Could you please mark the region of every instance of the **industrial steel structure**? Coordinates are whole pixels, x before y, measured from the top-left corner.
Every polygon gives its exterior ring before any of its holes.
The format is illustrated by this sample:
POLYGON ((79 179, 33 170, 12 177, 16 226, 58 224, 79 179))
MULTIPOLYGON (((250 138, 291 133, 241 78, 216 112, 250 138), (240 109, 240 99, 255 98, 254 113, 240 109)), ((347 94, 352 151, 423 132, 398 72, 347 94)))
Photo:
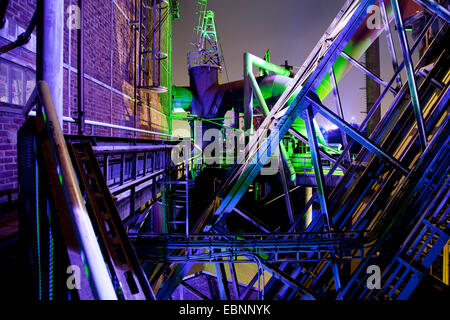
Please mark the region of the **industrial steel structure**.
MULTIPOLYGON (((301 67, 294 69, 272 63, 267 53, 265 59, 243 52, 243 79, 222 84, 220 76, 226 66, 213 11, 207 9, 207 0, 197 0, 198 25, 194 27, 194 51, 188 54, 189 87, 172 86, 172 21, 180 16, 178 0, 130 0, 130 17, 124 19, 129 27, 130 45, 120 43, 128 52, 117 56, 132 56, 126 72, 114 74, 111 52, 110 85, 85 74, 84 55, 92 44, 83 40, 86 34, 82 1, 77 41, 78 64, 71 72, 77 73, 77 114, 63 109, 63 68, 63 9, 53 5, 60 1, 42 0, 36 8, 37 24, 36 83, 20 113, 24 121, 17 133, 17 157, 19 196, 19 251, 24 253, 20 264, 27 270, 31 296, 43 300, 61 299, 160 300, 176 299, 345 300, 403 300, 449 290, 449 170, 450 166, 449 133, 450 42, 448 1, 418 0, 347 0, 301 67), (345 118, 341 81, 351 68, 362 73, 371 87, 366 119, 357 127, 345 118), (111 122, 88 110, 84 86, 94 83, 110 90, 111 122), (389 79, 382 79, 379 67, 371 67, 385 38, 393 70, 389 79), (187 121, 191 135, 183 139, 172 136, 172 126, 154 126, 166 119, 187 121), (340 143, 331 143, 320 129, 317 120, 319 115, 335 126, 340 143), (113 103, 126 104, 127 116, 113 123, 113 103), (67 275, 77 269, 83 286, 67 286, 67 275), (128 82, 113 84, 118 77, 128 78, 128 82), (72 122, 78 122, 76 133, 69 128, 72 122), (379 277, 372 283, 371 272, 379 272, 379 277), (326 105, 330 94, 335 105, 326 105), (261 69, 259 75, 254 74, 253 66, 261 69), (385 112, 380 111, 383 103, 389 105, 385 112), (94 134, 99 126, 105 134, 94 134)), ((115 15, 127 16, 118 3, 111 1, 111 31, 115 15)), ((360 90, 357 82, 351 90, 360 90)))

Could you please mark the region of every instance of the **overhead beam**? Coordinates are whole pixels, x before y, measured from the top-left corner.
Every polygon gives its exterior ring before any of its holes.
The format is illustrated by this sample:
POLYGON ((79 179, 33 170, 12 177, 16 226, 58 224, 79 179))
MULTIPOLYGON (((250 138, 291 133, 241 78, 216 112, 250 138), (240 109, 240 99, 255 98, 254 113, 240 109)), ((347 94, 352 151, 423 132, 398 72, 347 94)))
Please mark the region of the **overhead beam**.
POLYGON ((324 116, 327 119, 339 127, 355 140, 377 156, 383 160, 391 164, 395 168, 401 171, 406 176, 410 171, 404 168, 398 160, 389 155, 367 138, 363 136, 355 129, 348 123, 343 120, 337 115, 335 114, 314 98, 307 96, 307 98, 315 108, 317 112, 324 116))
POLYGON ((342 58, 343 57, 352 64, 358 69, 365 73, 368 76, 376 82, 382 86, 385 87, 395 95, 397 94, 397 91, 391 87, 386 87, 388 86, 388 83, 387 83, 381 79, 379 77, 369 70, 355 59, 343 51, 341 54, 342 58))
POLYGON ((436 14, 447 22, 450 22, 450 12, 441 5, 435 1, 431 0, 413 0, 417 3, 428 10, 436 14))

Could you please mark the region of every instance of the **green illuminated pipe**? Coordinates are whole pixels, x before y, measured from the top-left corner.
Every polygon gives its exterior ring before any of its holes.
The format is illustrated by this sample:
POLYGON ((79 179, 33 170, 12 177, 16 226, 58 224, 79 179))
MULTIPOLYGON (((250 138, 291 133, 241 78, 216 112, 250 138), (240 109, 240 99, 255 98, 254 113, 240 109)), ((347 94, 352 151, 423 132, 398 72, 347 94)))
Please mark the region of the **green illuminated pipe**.
MULTIPOLYGON (((222 116, 226 111, 234 107, 244 105, 244 112, 246 116, 246 127, 250 129, 252 125, 253 107, 257 105, 257 101, 253 102, 253 94, 244 95, 245 91, 251 89, 248 75, 253 72, 253 66, 267 70, 276 74, 257 79, 261 96, 265 100, 279 96, 283 93, 292 80, 289 76, 290 71, 248 53, 244 53, 244 78, 248 79, 217 85, 213 85, 209 88, 203 89, 199 96, 207 98, 199 101, 198 97, 193 98, 193 92, 198 92, 192 88, 174 87, 174 98, 173 107, 177 110, 189 110, 194 103, 196 107, 191 110, 201 110, 201 117, 208 118, 214 118, 222 116), (228 94, 232 99, 232 103, 224 99, 228 94), (243 103, 240 99, 246 96, 248 100, 243 103)), ((355 59, 359 59, 375 39, 384 31, 383 27, 372 29, 368 28, 368 19, 373 19, 370 13, 364 22, 363 22, 343 51, 355 59)), ((333 66, 337 84, 341 80, 352 66, 345 58, 339 57, 333 66)), ((406 0, 399 0, 404 19, 415 14, 423 9, 412 1, 406 0)), ((332 90, 329 73, 317 87, 316 92, 321 100, 325 99, 332 90)), ((293 124, 294 129, 306 136, 305 123, 298 117, 293 124)), ((316 134, 321 145, 326 146, 325 140, 315 123, 316 134)), ((392 22, 393 16, 392 7, 389 3, 386 7, 388 20, 392 22)), ((289 105, 296 97, 295 92, 287 103, 289 105)), ((263 104, 259 103, 263 109, 263 104)))
POLYGON ((185 87, 179 87, 173 86, 173 111, 176 112, 184 111, 188 110, 192 103, 193 96, 191 91, 189 88, 185 87))
MULTIPOLYGON (((252 88, 259 104, 263 109, 264 114, 268 116, 270 112, 262 93, 253 73, 253 66, 255 66, 280 75, 287 77, 290 75, 290 71, 262 59, 247 52, 244 55, 244 95, 245 129, 252 131, 253 127, 253 117, 252 88)), ((280 142, 280 150, 286 160, 288 169, 290 173, 290 177, 293 182, 296 178, 296 173, 283 142, 280 142)), ((271 93, 273 94, 273 89, 271 93)))
MULTIPOLYGON (((267 116, 269 115, 270 111, 267 105, 260 89, 253 74, 254 73, 249 73, 249 77, 251 81, 253 89, 255 90, 255 94, 260 105, 263 109, 264 114, 267 116)), ((289 172, 290 172, 290 177, 292 181, 295 181, 296 177, 296 173, 291 161, 290 160, 288 153, 285 146, 283 142, 281 142, 280 145, 280 150, 283 155, 284 159, 286 159, 287 164, 289 172)), ((279 169, 282 170, 282 168, 279 169)))
POLYGON ((247 72, 252 72, 252 66, 255 66, 266 70, 282 76, 289 77, 290 75, 290 71, 285 69, 282 67, 274 64, 251 54, 247 52, 243 54, 246 61, 246 65, 248 66, 247 72))
MULTIPOLYGON (((373 13, 369 13, 366 18, 357 30, 343 51, 352 57, 357 60, 364 54, 369 47, 384 31, 381 19, 381 12, 378 18, 380 19, 380 27, 371 29, 368 22, 371 19, 377 18, 373 13)), ((333 66, 337 83, 342 79, 352 66, 353 65, 340 55, 333 66)), ((405 19, 412 16, 418 12, 424 9, 412 1, 408 0, 399 0, 399 3, 402 10, 402 17, 405 19)), ((316 92, 322 102, 332 90, 332 87, 329 74, 327 74, 317 88, 316 92)), ((390 2, 385 2, 388 21, 391 22, 394 18, 392 7, 390 2)), ((374 4, 378 7, 378 1, 374 4)))
MULTIPOLYGON (((285 90, 292 80, 292 78, 279 75, 271 75, 267 76, 255 78, 257 82, 263 99, 266 100, 280 96, 285 90)), ((225 93, 228 93, 233 96, 233 105, 224 105, 219 108, 222 109, 230 109, 235 106, 240 106, 242 109, 243 101, 243 91, 244 81, 240 80, 211 87, 203 94, 213 96, 221 96, 225 93)), ((191 111, 191 105, 194 103, 193 98, 192 89, 188 87, 177 87, 173 86, 173 93, 174 96, 173 103, 174 112, 181 111, 191 111)), ((306 137, 306 131, 303 120, 299 118, 297 118, 293 125, 293 128, 300 132, 306 137)), ((316 132, 319 143, 326 146, 325 140, 316 124, 316 132)), ((260 105, 257 100, 252 102, 253 107, 260 105)), ((294 94, 287 103, 289 104, 294 100, 296 95, 294 94)), ((212 118, 217 119, 216 114, 212 118)))

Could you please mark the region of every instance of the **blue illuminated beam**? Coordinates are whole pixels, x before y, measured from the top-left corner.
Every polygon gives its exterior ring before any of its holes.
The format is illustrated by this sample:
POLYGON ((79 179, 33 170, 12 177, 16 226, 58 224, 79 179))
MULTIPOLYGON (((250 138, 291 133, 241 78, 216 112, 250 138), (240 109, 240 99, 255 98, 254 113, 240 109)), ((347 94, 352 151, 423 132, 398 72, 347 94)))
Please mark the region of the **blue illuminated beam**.
POLYGON ((325 231, 330 231, 329 214, 328 216, 327 196, 325 190, 324 178, 323 173, 319 152, 318 151, 319 149, 314 129, 313 120, 314 116, 313 114, 312 107, 309 105, 302 116, 303 120, 304 119, 309 142, 311 156, 312 162, 314 169, 316 181, 317 190, 321 207, 321 210, 324 223, 325 231))
MULTIPOLYGON (((253 158, 245 164, 243 172, 239 175, 239 179, 232 183, 233 187, 224 198, 214 215, 218 216, 216 221, 220 220, 225 214, 229 214, 244 194, 248 187, 257 175, 272 153, 299 115, 309 104, 305 97, 310 90, 315 90, 332 66, 366 16, 367 14, 367 8, 375 2, 374 0, 363 0, 353 8, 352 12, 347 19, 341 30, 336 35, 333 42, 327 44, 328 48, 314 66, 310 73, 309 77, 305 81, 294 101, 287 109, 283 116, 270 133, 268 137, 255 147, 258 156, 258 161, 252 162, 253 158)), ((271 118, 280 108, 275 108, 261 126, 268 125, 272 118, 271 118)), ((301 77, 296 76, 294 85, 301 85, 301 77)), ((209 231, 211 226, 205 226, 204 231, 209 231)), ((282 95, 281 99, 286 95, 282 95)))
POLYGON ((375 144, 369 139, 363 136, 355 129, 348 123, 343 120, 337 115, 323 105, 320 101, 317 96, 315 98, 308 94, 307 98, 311 103, 317 112, 324 116, 328 120, 336 125, 340 128, 347 134, 360 144, 365 147, 371 152, 383 160, 391 164, 395 168, 402 172, 406 176, 410 171, 404 168, 398 160, 388 154, 375 144))
POLYGON ((448 22, 450 22, 450 15, 449 11, 435 1, 431 0, 413 0, 417 3, 428 10, 434 13, 435 13, 440 17, 448 22))
POLYGON ((414 68, 411 57, 410 52, 409 46, 404 27, 401 14, 400 8, 397 0, 391 0, 394 13, 397 30, 401 46, 405 64, 406 72, 408 79, 408 84, 410 91, 411 99, 417 124, 420 142, 423 150, 425 150, 428 144, 425 130, 423 121, 423 117, 420 105, 415 78, 414 68))

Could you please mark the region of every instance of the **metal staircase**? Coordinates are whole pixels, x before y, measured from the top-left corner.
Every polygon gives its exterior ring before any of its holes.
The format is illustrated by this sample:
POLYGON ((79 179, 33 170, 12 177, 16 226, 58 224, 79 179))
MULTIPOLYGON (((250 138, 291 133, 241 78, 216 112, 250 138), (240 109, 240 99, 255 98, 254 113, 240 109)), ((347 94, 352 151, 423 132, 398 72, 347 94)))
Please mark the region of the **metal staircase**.
POLYGON ((111 276, 115 285, 118 296, 127 300, 155 299, 153 293, 150 287, 139 260, 138 260, 124 227, 113 198, 108 188, 90 143, 69 143, 68 147, 76 171, 78 176, 81 188, 85 195, 87 208, 92 222, 98 235, 98 239, 107 262, 111 276))

